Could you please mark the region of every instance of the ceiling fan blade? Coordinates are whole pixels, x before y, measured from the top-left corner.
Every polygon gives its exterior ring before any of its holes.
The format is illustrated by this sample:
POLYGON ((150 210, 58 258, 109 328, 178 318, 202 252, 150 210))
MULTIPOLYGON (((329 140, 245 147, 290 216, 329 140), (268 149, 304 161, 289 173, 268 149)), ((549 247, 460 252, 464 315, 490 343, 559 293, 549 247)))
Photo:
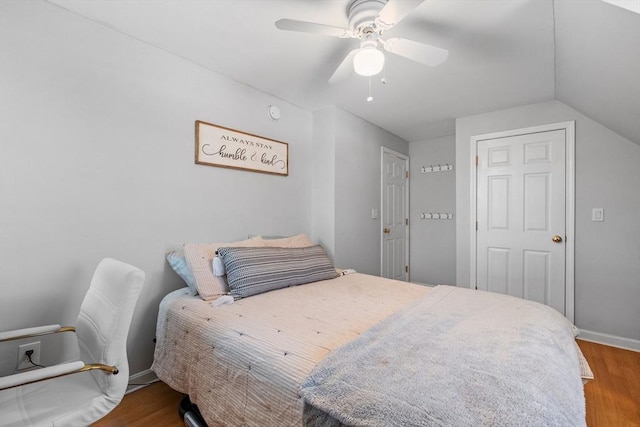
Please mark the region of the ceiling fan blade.
POLYGON ((281 19, 275 22, 276 27, 281 30, 293 31, 310 33, 334 36, 342 38, 348 38, 353 37, 353 32, 349 29, 337 27, 321 24, 303 21, 288 19, 281 19))
POLYGON ((329 80, 329 83, 333 84, 343 80, 347 77, 350 76, 353 71, 353 59, 355 55, 359 49, 355 49, 350 51, 343 60, 337 68, 329 80))
POLYGON ((441 64, 448 58, 448 50, 428 45, 403 38, 392 38, 383 43, 384 50, 412 60, 425 65, 433 67, 441 64))
POLYGON ((424 0, 389 0, 385 6, 382 9, 376 20, 376 24, 377 24, 384 29, 388 29, 394 26, 424 2, 424 0))

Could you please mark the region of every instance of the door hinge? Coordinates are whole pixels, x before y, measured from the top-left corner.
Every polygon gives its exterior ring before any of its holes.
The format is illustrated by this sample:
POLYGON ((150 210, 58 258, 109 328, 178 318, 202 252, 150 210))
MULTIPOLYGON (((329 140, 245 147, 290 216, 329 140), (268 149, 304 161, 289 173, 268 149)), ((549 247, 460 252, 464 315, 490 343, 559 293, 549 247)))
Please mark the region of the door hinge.
POLYGON ((476 221, 475 226, 476 232, 478 229, 478 221, 476 221))
POLYGON ((409 176, 409 171, 405 171, 405 178, 407 178, 408 180, 409 176))
POLYGON ((405 220, 405 225, 409 225, 409 220, 407 217, 405 220))
POLYGON ((476 155, 475 158, 475 165, 477 166, 479 162, 478 157, 478 155, 476 155))
POLYGON ((409 273, 408 272, 408 267, 409 269, 408 265, 406 266, 405 267, 405 272, 409 273))

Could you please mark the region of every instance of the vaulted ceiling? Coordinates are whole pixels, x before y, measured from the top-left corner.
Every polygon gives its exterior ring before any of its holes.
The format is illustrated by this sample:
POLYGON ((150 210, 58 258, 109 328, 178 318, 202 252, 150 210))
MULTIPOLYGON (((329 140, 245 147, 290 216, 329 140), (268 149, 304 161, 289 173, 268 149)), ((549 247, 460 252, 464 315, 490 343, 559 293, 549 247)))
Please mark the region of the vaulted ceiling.
POLYGON ((359 45, 356 40, 278 30, 273 23, 281 17, 348 28, 347 9, 350 0, 48 0, 54 4, 170 53, 312 111, 331 105, 338 106, 409 141, 454 133, 456 118, 515 106, 556 99, 565 103, 630 140, 640 145, 640 15, 598 0, 427 0, 384 36, 402 37, 448 49, 449 57, 443 64, 432 68, 386 53, 385 85, 378 75, 371 80, 373 102, 367 102, 369 79, 353 74, 342 82, 329 85, 328 80, 344 56, 359 45))

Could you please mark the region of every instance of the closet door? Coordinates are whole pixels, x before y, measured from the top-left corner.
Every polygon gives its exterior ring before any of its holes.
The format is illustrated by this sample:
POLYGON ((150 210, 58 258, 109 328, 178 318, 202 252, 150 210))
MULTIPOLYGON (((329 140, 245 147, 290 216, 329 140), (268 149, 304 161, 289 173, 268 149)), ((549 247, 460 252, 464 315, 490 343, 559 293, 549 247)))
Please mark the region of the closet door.
POLYGON ((477 222, 476 279, 477 289, 507 294, 544 303, 565 314, 565 244, 566 236, 565 129, 481 140, 477 142, 477 222))

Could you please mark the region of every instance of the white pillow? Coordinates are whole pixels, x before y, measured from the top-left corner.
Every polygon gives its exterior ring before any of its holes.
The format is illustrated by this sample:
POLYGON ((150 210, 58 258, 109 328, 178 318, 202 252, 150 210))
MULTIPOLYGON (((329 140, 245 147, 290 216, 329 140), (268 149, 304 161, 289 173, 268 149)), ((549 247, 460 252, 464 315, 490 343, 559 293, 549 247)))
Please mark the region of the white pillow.
POLYGON ((314 245, 307 236, 306 234, 302 233, 290 237, 275 239, 262 239, 263 243, 262 247, 263 246, 271 247, 288 248, 294 248, 309 247, 314 245))

